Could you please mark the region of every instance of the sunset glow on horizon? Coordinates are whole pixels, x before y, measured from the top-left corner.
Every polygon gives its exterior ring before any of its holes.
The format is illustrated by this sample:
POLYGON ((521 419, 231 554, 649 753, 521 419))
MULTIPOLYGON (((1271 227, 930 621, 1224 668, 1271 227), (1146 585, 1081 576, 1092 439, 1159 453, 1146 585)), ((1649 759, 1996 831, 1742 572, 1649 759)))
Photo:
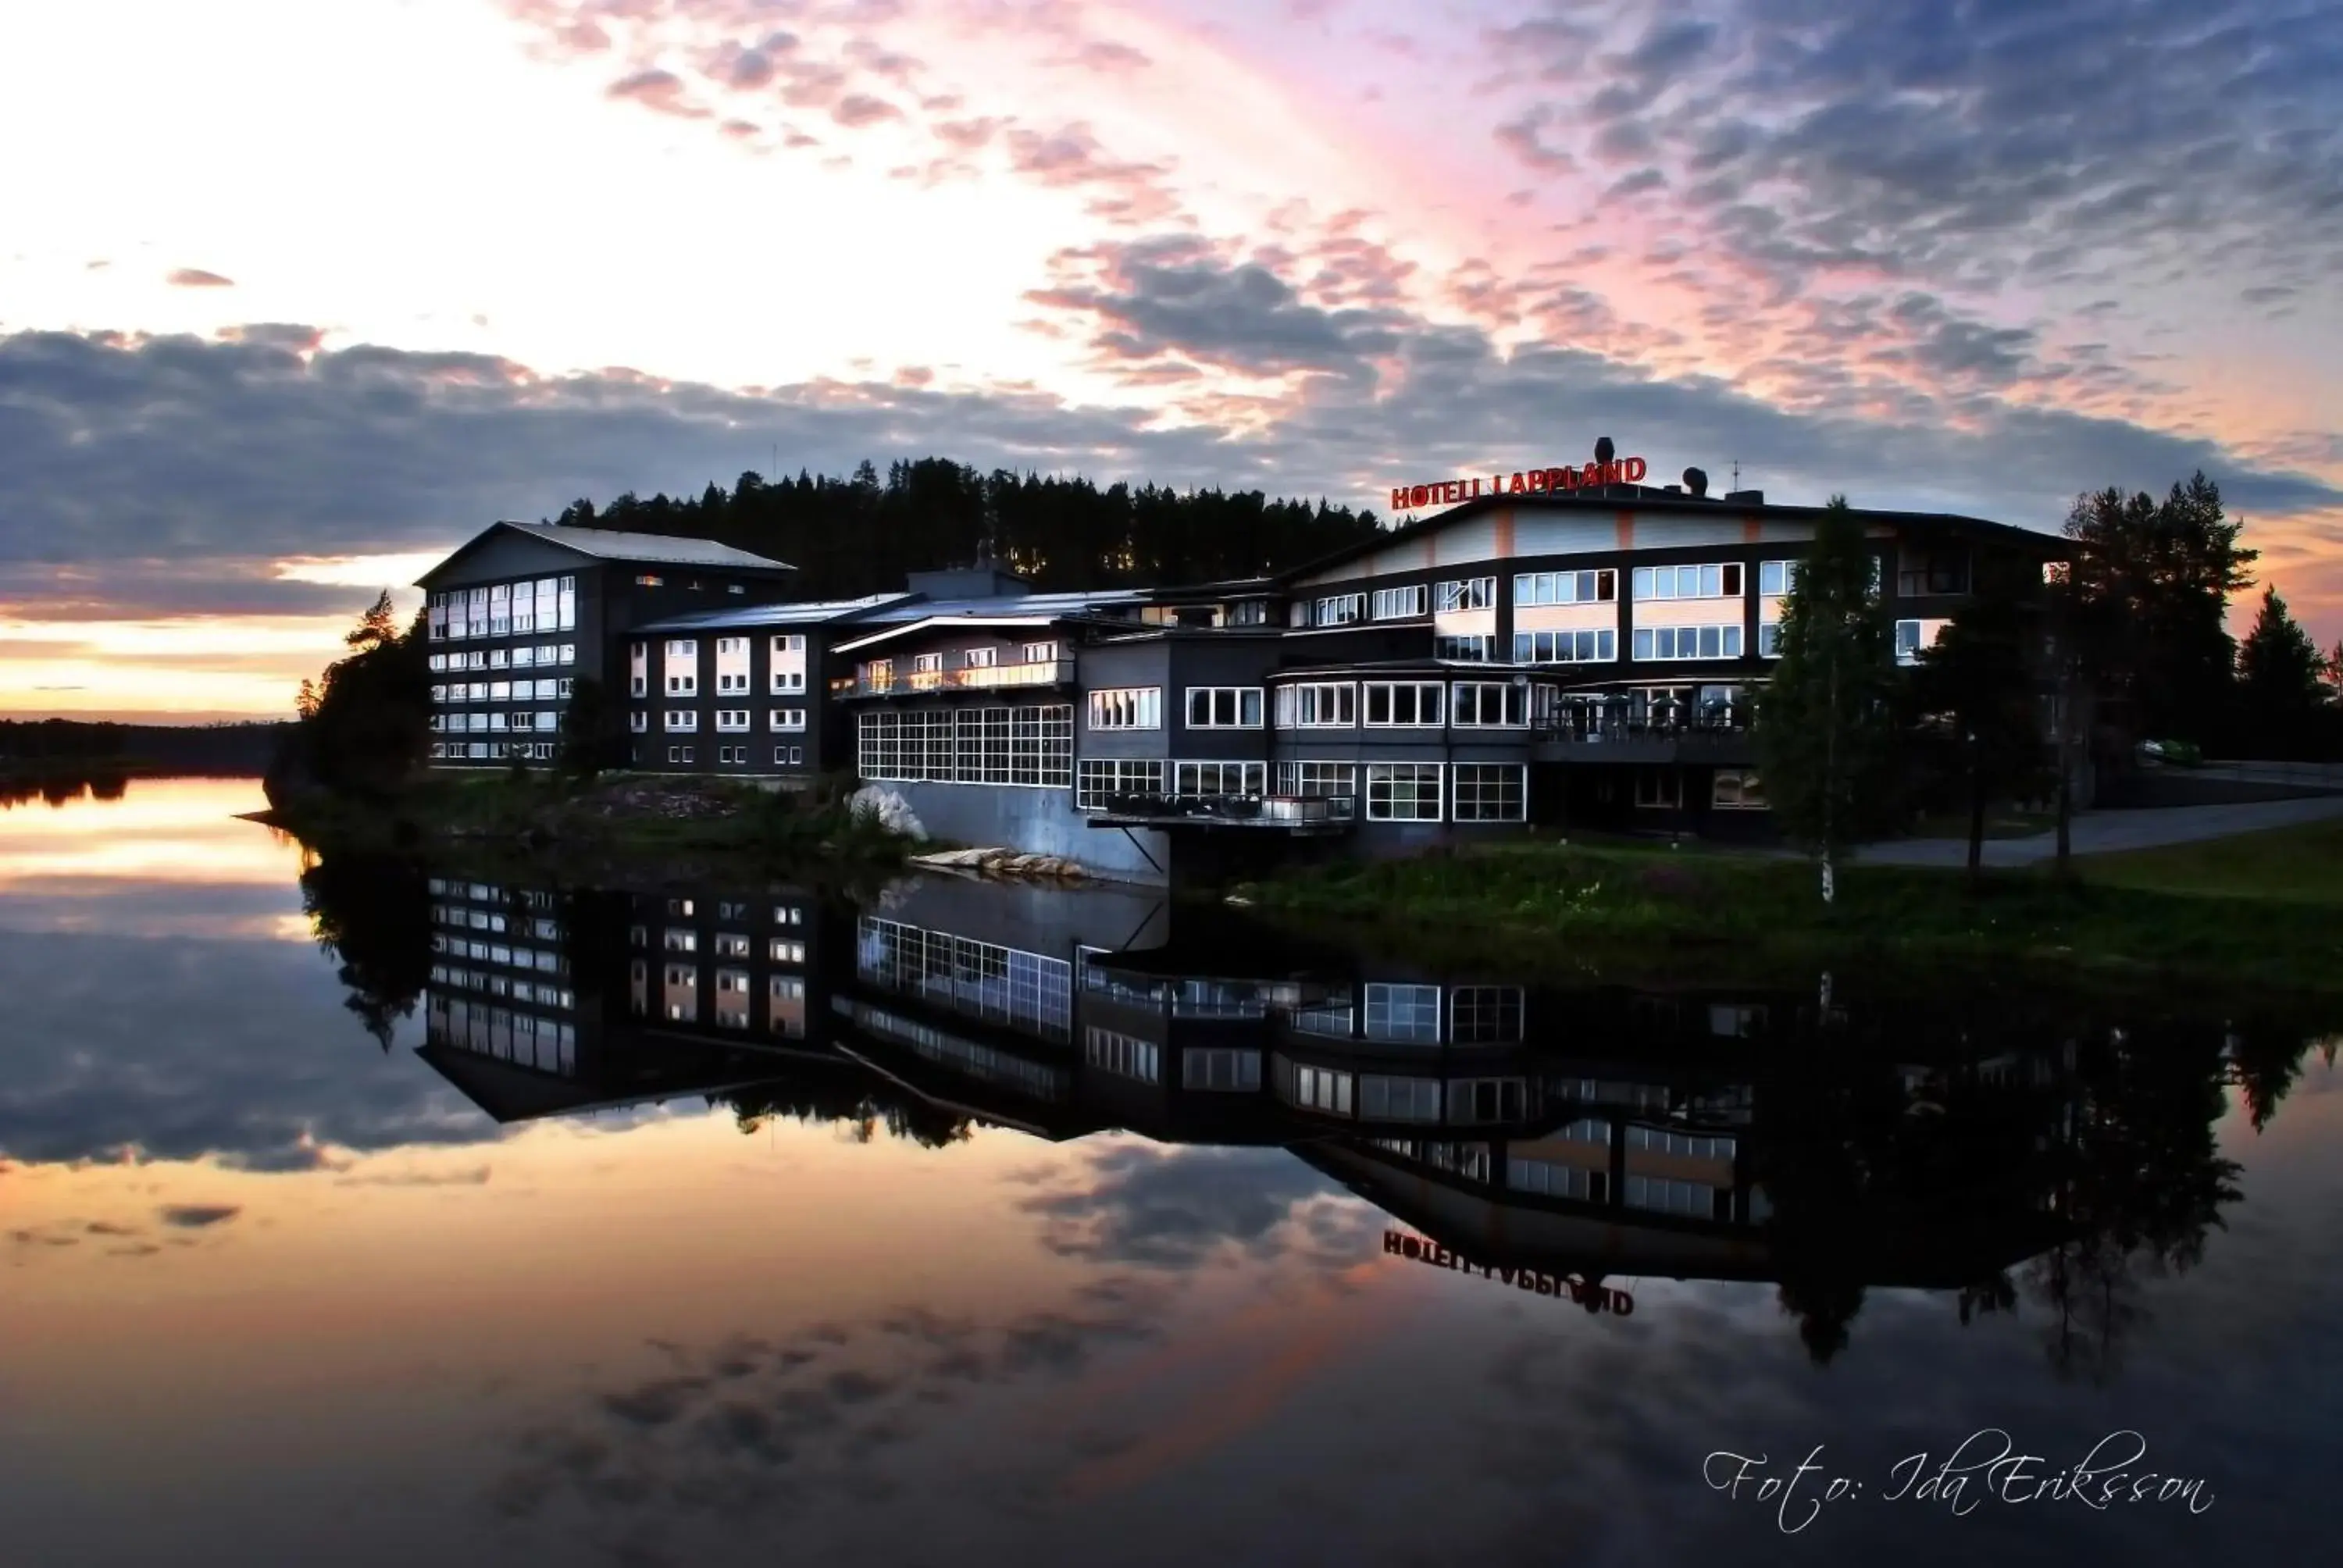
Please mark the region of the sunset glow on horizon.
POLYGON ((2324 648, 2343 638, 2343 202, 2337 202, 2343 15, 2286 0, 2074 0, 2023 9, 1771 7, 1743 0, 594 0, 86 1, 0 20, 0 136, 45 152, 0 170, 0 713, 281 717, 360 610, 488 523, 554 516, 574 498, 696 492, 749 469, 829 472, 911 457, 1330 498, 1382 512, 1400 479, 1581 458, 1599 434, 1650 457, 1657 482, 1694 463, 1786 500, 1919 507, 2055 529, 2076 492, 2213 476, 2273 583, 2324 648), (62 64, 106 59, 102 85, 62 64))

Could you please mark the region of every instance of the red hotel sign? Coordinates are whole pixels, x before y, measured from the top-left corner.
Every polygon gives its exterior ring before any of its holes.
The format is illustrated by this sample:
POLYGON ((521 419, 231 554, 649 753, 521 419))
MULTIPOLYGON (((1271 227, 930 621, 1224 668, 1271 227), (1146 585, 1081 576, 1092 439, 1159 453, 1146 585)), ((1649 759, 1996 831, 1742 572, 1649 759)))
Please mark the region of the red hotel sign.
POLYGON ((1392 509, 1400 510, 1457 503, 1487 495, 1512 495, 1558 492, 1613 484, 1643 482, 1648 471, 1646 461, 1638 456, 1574 467, 1568 466, 1512 473, 1508 481, 1506 475, 1491 475, 1485 485, 1480 477, 1392 487, 1392 509))
POLYGON ((1607 1312, 1619 1316, 1631 1315, 1634 1309, 1634 1299, 1627 1292, 1605 1285, 1590 1283, 1574 1274, 1556 1276, 1531 1270, 1476 1264, 1444 1246, 1399 1231, 1385 1231, 1383 1251, 1437 1267, 1470 1273, 1477 1271, 1483 1277, 1537 1295, 1569 1301, 1594 1312, 1607 1312))

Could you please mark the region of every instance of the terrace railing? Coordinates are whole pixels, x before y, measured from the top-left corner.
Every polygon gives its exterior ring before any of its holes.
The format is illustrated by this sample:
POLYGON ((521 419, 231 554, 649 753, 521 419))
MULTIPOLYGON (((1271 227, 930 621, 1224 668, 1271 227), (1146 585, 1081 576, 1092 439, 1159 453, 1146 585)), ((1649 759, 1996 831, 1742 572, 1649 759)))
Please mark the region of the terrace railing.
POLYGON ((840 696, 879 696, 1002 689, 1070 684, 1075 679, 1073 659, 1056 659, 1033 662, 930 670, 899 670, 877 678, 860 678, 837 683, 834 689, 840 696))

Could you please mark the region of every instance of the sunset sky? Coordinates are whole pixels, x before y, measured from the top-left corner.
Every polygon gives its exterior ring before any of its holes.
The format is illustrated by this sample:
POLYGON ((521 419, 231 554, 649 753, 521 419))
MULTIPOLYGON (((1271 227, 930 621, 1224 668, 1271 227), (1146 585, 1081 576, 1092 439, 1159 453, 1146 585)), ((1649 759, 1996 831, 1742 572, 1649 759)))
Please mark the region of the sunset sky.
POLYGON ((2321 0, 78 0, 0 15, 0 712, 281 713, 367 598, 489 521, 738 476, 917 456, 1383 504, 1392 483, 1579 459, 1605 433, 1667 477, 1694 463, 1781 498, 1944 508, 2051 528, 2080 488, 2165 487, 2201 465, 2247 521, 2261 569, 2328 646, 2343 628, 2343 9, 2321 0))

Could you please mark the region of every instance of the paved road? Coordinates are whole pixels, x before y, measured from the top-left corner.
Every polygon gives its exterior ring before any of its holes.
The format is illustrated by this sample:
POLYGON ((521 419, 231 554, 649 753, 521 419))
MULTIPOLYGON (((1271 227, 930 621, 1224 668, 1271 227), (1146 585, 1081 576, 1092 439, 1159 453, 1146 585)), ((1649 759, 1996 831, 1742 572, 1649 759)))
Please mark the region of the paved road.
MULTIPOLYGON (((2072 823, 2073 849, 2078 855, 2132 849, 2195 841, 2343 816, 2343 794, 2279 801, 2106 811, 2079 814, 2072 823)), ((1910 839, 1867 846, 1855 852, 1858 862, 1916 866, 1961 866, 1966 863, 1966 839, 1910 839)), ((1982 848, 1987 866, 2020 866, 2047 861, 2056 856, 2054 832, 2024 838, 1987 839, 1982 848)))

